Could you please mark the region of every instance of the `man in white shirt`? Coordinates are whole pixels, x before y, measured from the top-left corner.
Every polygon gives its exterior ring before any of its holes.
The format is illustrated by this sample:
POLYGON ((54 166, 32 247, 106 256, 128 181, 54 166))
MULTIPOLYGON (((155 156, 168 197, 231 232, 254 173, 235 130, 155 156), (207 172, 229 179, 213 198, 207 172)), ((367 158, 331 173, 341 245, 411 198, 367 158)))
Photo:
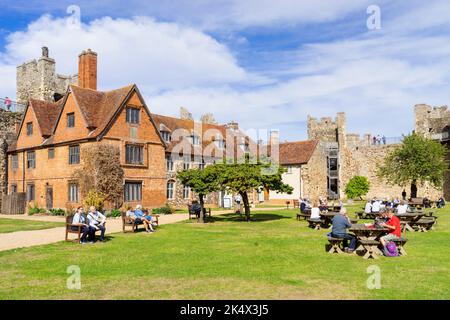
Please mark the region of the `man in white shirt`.
POLYGON ((403 214, 407 213, 408 204, 407 206, 404 201, 400 201, 402 202, 397 206, 397 214, 403 214))
POLYGON ((367 200, 366 204, 365 205, 365 211, 363 211, 367 214, 372 212, 372 204, 370 200, 367 200))
POLYGON ((90 211, 88 215, 89 226, 95 229, 96 230, 101 230, 100 241, 105 241, 104 237, 106 229, 105 226, 106 218, 102 213, 98 212, 94 206, 90 206, 90 211))
POLYGON ((375 200, 372 205, 372 211, 373 213, 377 213, 380 212, 380 208, 381 202, 379 200, 375 200))

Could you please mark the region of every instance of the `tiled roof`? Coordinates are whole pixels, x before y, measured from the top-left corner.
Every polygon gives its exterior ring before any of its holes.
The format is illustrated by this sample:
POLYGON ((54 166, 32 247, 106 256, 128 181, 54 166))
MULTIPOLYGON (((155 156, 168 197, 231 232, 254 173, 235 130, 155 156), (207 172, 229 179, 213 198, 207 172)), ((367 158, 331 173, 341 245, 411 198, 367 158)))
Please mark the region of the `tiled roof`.
POLYGON ((95 129, 95 132, 89 136, 91 137, 95 137, 103 131, 134 86, 133 84, 122 88, 106 92, 102 92, 71 85, 70 89, 76 102, 81 110, 86 121, 88 128, 95 129))
POLYGON ((61 105, 62 99, 55 103, 51 103, 39 100, 30 99, 30 107, 32 107, 36 116, 39 128, 43 137, 48 137, 52 135, 52 130, 61 109, 61 105))
POLYGON ((306 141, 287 142, 279 144, 279 158, 280 164, 285 165, 304 164, 308 163, 311 157, 317 146, 318 142, 317 140, 310 140, 306 141))

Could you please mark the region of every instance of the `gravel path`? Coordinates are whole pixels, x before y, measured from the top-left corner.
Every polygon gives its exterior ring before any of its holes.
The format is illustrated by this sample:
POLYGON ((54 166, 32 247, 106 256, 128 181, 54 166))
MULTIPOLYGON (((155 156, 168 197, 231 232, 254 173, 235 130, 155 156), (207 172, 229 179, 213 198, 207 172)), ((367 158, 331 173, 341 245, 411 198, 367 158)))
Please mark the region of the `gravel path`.
MULTIPOLYGON (((56 243, 64 240, 65 232, 65 227, 57 227, 57 228, 29 231, 20 231, 9 233, 0 234, 0 251, 8 250, 26 247, 56 243)), ((55 222, 65 222, 65 217, 47 216, 37 216, 15 215, 4 215, 0 214, 0 218, 55 222)), ((158 218, 161 225, 174 223, 186 220, 188 219, 188 214, 174 214, 170 215, 162 215, 158 218)), ((121 219, 109 218, 106 225, 107 229, 106 234, 122 232, 122 223, 121 219)), ((219 215, 233 212, 229 210, 227 211, 213 211, 211 215, 219 215)), ((259 208, 251 210, 255 211, 263 211, 276 210, 281 208, 259 208)), ((76 237, 72 234, 69 234, 69 237, 76 237)))

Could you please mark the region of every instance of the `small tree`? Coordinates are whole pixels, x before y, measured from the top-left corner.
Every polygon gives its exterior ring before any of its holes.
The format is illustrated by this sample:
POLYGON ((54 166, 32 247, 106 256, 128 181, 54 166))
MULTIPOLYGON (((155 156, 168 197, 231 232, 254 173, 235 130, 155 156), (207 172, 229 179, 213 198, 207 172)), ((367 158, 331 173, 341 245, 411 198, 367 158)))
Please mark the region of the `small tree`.
POLYGON ((117 207, 121 207, 123 196, 123 182, 124 172, 120 164, 120 151, 118 147, 108 144, 96 144, 84 146, 81 150, 82 168, 75 171, 71 179, 79 181, 81 192, 84 198, 90 191, 94 190, 103 197, 105 201, 112 203, 117 207))
POLYGON ((250 163, 250 161, 246 161, 243 163, 235 163, 229 164, 225 163, 221 164, 215 164, 214 167, 218 171, 220 183, 222 187, 231 191, 239 194, 242 198, 245 210, 246 220, 250 221, 250 206, 248 197, 248 193, 256 189, 263 188, 270 190, 292 194, 293 188, 289 185, 282 182, 282 174, 287 170, 280 166, 273 166, 267 163, 263 163, 259 161, 256 163, 250 163))
POLYGON ((370 186, 370 184, 368 178, 363 176, 354 176, 347 184, 344 191, 348 199, 353 199, 359 197, 360 199, 369 192, 370 186))
POLYGON ((89 209, 89 207, 93 206, 97 208, 97 210, 102 211, 104 206, 105 198, 105 196, 101 193, 93 189, 89 191, 84 200, 83 203, 86 208, 89 209))
POLYGON ((202 170, 198 169, 194 169, 186 170, 182 171, 177 174, 177 179, 184 185, 190 187, 192 191, 198 194, 199 200, 202 210, 200 216, 201 222, 204 222, 204 216, 203 212, 204 206, 204 197, 208 194, 220 190, 220 186, 218 178, 218 172, 214 166, 207 166, 202 170))
POLYGON ((445 172, 448 171, 448 163, 445 158, 447 154, 447 148, 437 141, 432 140, 420 135, 414 133, 405 137, 401 145, 390 152, 378 169, 378 176, 385 179, 388 183, 401 186, 411 185, 411 198, 417 198, 417 186, 428 182, 436 188, 441 189, 443 184, 445 172))

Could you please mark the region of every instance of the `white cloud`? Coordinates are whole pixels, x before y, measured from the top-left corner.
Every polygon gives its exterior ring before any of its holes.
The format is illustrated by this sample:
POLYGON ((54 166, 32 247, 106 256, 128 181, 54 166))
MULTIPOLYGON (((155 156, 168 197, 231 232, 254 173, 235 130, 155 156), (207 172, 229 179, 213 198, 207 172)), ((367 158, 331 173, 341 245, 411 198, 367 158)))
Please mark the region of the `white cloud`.
POLYGON ((95 20, 87 24, 83 24, 78 27, 70 24, 69 19, 55 18, 44 16, 29 25, 26 31, 13 33, 7 39, 8 43, 2 60, 10 64, 18 64, 36 57, 40 52, 40 48, 44 45, 49 47, 51 56, 57 60, 57 73, 77 73, 77 56, 83 49, 91 48, 99 54, 99 86, 105 88, 136 83, 147 90, 154 92, 162 89, 179 88, 185 86, 239 82, 253 78, 241 67, 227 48, 206 34, 188 27, 181 27, 174 23, 159 23, 150 18, 144 17, 129 19, 112 19, 107 17, 95 20))

